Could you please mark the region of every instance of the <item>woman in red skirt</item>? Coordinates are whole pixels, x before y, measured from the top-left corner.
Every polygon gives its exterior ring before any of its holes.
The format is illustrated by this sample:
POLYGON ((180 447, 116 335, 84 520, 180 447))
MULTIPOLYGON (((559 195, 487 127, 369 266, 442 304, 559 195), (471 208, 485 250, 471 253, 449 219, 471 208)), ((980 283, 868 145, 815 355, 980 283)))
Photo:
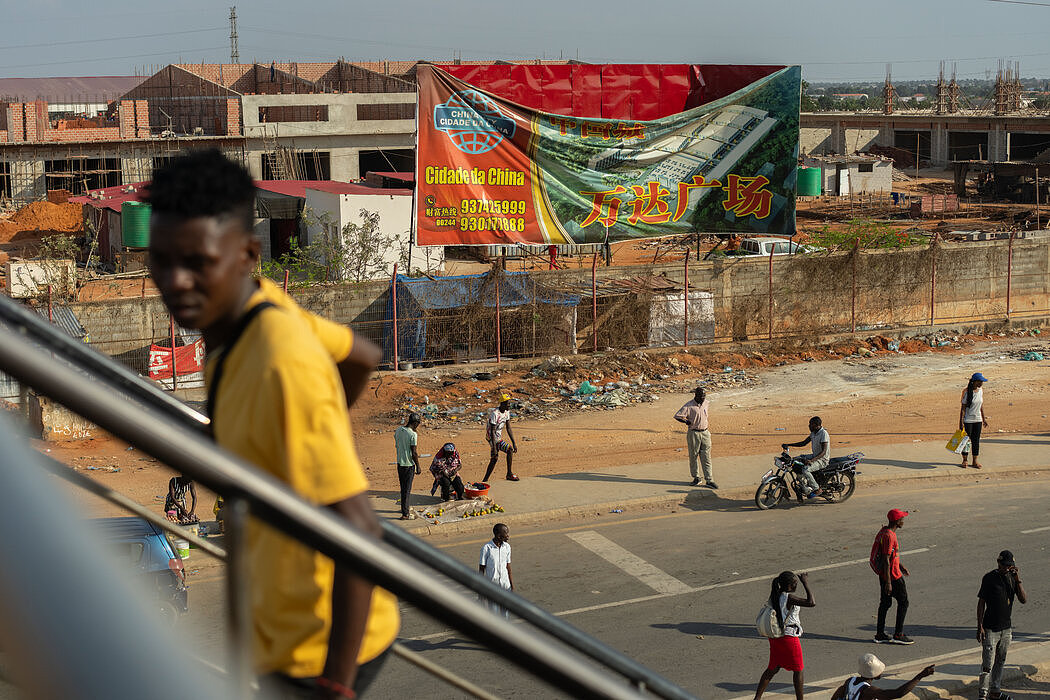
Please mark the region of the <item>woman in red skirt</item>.
POLYGON ((760 699, 773 677, 782 668, 792 672, 796 700, 803 700, 803 673, 804 665, 800 639, 802 632, 799 616, 799 609, 803 607, 812 608, 815 604, 806 573, 796 575, 790 571, 784 571, 772 581, 769 602, 774 610, 783 633, 781 637, 769 638, 770 655, 767 667, 760 678, 756 691, 755 700, 760 699), (806 594, 805 598, 793 595, 800 580, 806 594))

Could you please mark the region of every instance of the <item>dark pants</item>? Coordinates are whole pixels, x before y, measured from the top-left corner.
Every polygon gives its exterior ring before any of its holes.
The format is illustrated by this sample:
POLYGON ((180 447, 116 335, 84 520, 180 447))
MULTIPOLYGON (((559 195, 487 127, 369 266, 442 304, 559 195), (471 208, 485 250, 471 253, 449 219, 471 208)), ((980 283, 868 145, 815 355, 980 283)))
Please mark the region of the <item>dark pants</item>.
MULTIPOLYGON (((296 700, 311 700, 316 697, 317 689, 316 678, 293 678, 280 673, 272 673, 259 678, 261 700, 277 700, 281 699, 296 700)), ((358 697, 364 697, 368 688, 375 679, 390 653, 389 649, 374 659, 358 667, 358 671, 353 688, 358 697)))
POLYGON ((444 476, 438 477, 438 481, 441 489, 441 498, 444 502, 450 500, 451 493, 454 489, 457 499, 462 499, 464 495, 464 485, 459 475, 450 480, 444 476))
POLYGON ((892 590, 888 596, 884 591, 881 580, 879 581, 880 591, 880 601, 878 609, 877 626, 877 635, 885 634, 885 623, 888 610, 892 606, 893 600, 897 600, 897 605, 895 629, 895 635, 903 635, 903 626, 909 604, 905 581, 903 576, 892 581, 892 590))
MULTIPOLYGON (((982 422, 966 422, 963 429, 970 440, 970 450, 975 458, 979 457, 980 440, 982 429, 982 422)), ((962 455, 965 459, 969 452, 963 452, 962 455)))
POLYGON ((411 492, 415 474, 415 466, 402 466, 398 465, 397 469, 400 487, 401 512, 403 516, 409 516, 409 497, 411 492))

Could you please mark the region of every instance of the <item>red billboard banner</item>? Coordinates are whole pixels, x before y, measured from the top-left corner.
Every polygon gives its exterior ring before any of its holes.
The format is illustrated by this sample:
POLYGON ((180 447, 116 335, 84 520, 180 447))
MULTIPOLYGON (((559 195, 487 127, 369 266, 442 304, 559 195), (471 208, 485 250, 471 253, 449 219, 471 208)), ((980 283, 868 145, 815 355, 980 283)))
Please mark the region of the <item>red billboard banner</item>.
MULTIPOLYGON (((534 67, 492 66, 467 72, 501 89, 504 95, 485 91, 429 64, 416 69, 419 94, 417 158, 416 241, 420 245, 558 244, 611 242, 698 232, 732 232, 788 235, 794 232, 794 183, 797 169, 800 68, 728 67, 715 71, 695 66, 688 82, 674 71, 662 72, 658 66, 601 66, 570 73, 573 114, 559 114, 527 108, 505 97, 506 92, 536 104, 549 104, 544 86, 526 80, 534 67), (756 80, 710 102, 667 116, 657 116, 664 108, 694 102, 701 92, 721 93, 756 75, 756 80), (654 85, 668 84, 669 102, 635 99, 654 85)), ((555 84, 552 97, 564 107, 565 91, 555 84)))
MULTIPOLYGON (((202 372, 205 358, 205 350, 203 339, 197 339, 193 344, 175 348, 176 367, 178 376, 187 375, 202 372)), ((172 348, 156 345, 151 345, 149 354, 148 371, 149 378, 154 380, 171 379, 172 375, 172 348)))

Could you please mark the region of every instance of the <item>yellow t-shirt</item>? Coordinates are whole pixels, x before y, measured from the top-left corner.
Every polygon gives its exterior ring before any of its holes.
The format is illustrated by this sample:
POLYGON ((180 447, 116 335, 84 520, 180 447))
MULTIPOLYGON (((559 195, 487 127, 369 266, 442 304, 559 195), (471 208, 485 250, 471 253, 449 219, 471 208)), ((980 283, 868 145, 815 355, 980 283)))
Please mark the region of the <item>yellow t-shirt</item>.
MULTIPOLYGON (((298 494, 318 505, 332 504, 366 491, 369 486, 355 451, 342 385, 330 351, 332 347, 314 334, 316 328, 327 330, 329 344, 338 336, 331 327, 347 329, 304 312, 276 287, 263 285, 248 301, 247 309, 279 293, 278 308, 264 310, 251 322, 226 359, 215 407, 215 439, 220 445, 290 485, 298 494)), ((293 677, 320 676, 326 659, 331 622, 331 598, 334 562, 254 519, 249 522, 246 545, 253 575, 252 597, 255 665, 258 674, 279 671, 293 677)), ((362 664, 380 655, 394 640, 400 627, 396 598, 384 589, 374 588, 365 635, 357 661, 362 664)), ((209 358, 205 376, 211 384, 217 353, 209 358)), ((344 344, 348 353, 352 339, 344 344)))
MULTIPOLYGON (((321 317, 303 309, 280 287, 271 280, 264 277, 258 280, 262 299, 284 309, 289 310, 298 315, 309 325, 311 331, 336 363, 340 362, 348 356, 352 347, 353 335, 351 330, 345 326, 321 317)), ((249 308, 257 301, 249 303, 249 308)))

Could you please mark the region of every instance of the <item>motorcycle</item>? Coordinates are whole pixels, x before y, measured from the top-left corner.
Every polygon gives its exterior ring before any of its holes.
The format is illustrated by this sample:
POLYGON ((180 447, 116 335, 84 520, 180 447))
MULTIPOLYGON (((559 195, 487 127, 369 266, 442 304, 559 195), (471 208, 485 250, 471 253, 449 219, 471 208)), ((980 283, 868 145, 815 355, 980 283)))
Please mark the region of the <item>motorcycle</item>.
MULTIPOLYGON (((803 503, 808 488, 803 474, 806 466, 799 457, 792 457, 786 447, 783 452, 773 460, 774 467, 763 476, 755 495, 755 505, 762 510, 771 509, 790 497, 792 489, 799 503, 803 503)), ((855 490, 855 476, 858 472, 857 467, 864 453, 856 452, 843 457, 832 458, 826 467, 812 472, 822 492, 823 497, 827 502, 838 503, 847 500, 855 490)))

